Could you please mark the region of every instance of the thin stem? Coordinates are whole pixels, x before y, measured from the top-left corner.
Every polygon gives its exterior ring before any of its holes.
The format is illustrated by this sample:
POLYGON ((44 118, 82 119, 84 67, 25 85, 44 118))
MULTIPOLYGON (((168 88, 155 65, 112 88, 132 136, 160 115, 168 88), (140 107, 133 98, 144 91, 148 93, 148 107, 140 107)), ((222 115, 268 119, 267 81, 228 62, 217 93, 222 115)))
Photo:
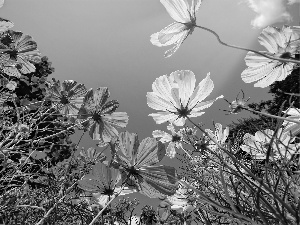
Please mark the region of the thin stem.
POLYGON ((124 186, 125 188, 125 183, 126 183, 125 181, 123 186, 122 184, 122 187, 120 191, 107 203, 104 207, 96 216, 91 222, 89 225, 93 225, 96 221, 101 215, 103 212, 110 204, 114 199, 120 195, 123 190, 124 186))
POLYGON ((284 117, 277 116, 265 113, 253 110, 253 109, 246 107, 240 107, 243 109, 249 111, 253 113, 257 113, 265 116, 270 117, 277 119, 285 120, 290 122, 300 124, 300 121, 293 120, 288 118, 284 117))
POLYGON ((192 157, 182 146, 181 148, 187 155, 191 160, 192 158, 192 157))
POLYGON ((229 155, 232 160, 240 166, 255 180, 259 182, 260 182, 261 186, 265 188, 276 200, 277 198, 279 202, 293 215, 297 214, 296 213, 293 209, 282 200, 274 191, 263 183, 261 183, 261 179, 257 178, 245 165, 235 158, 235 156, 230 152, 226 149, 221 146, 214 138, 210 137, 208 133, 196 124, 188 117, 186 118, 195 126, 212 140, 217 146, 227 154, 229 155))
POLYGON ((62 196, 52 207, 43 217, 36 225, 41 225, 45 219, 46 219, 56 206, 56 205, 62 201, 67 194, 73 187, 77 182, 76 182, 72 184, 73 185, 69 187, 66 192, 65 195, 62 196))
POLYGON ((229 44, 226 43, 221 40, 218 34, 214 31, 208 28, 202 26, 196 25, 194 25, 194 26, 207 31, 213 34, 217 39, 219 43, 225 46, 237 49, 242 50, 253 52, 257 54, 265 57, 271 59, 287 63, 293 63, 300 64, 300 61, 298 60, 291 59, 287 59, 275 57, 268 55, 265 54, 258 51, 253 50, 242 47, 237 46, 229 44))
POLYGON ((67 131, 77 126, 78 126, 83 123, 89 120, 90 119, 85 119, 87 120, 82 121, 78 124, 76 124, 67 128, 67 129, 49 136, 41 138, 37 140, 33 141, 33 143, 39 142, 46 139, 54 137, 67 131))
POLYGON ((38 209, 45 211, 47 211, 42 207, 30 205, 18 205, 15 207, 28 207, 38 209))

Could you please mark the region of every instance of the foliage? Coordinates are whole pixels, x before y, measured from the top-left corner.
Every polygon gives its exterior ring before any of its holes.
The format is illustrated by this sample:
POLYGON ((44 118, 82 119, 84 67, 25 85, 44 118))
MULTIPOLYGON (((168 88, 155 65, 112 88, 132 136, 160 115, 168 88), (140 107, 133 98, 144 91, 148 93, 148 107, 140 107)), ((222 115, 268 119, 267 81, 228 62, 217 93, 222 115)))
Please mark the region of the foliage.
MULTIPOLYGON (((243 119, 223 129, 222 124, 216 124, 213 131, 193 122, 191 118, 201 116, 218 98, 204 102, 215 86, 209 74, 196 86, 195 74, 188 70, 181 70, 157 78, 152 85, 153 92, 147 92, 147 105, 160 112, 150 114, 157 124, 170 123, 168 127, 171 134, 159 130, 153 131, 153 138, 147 137, 140 142, 137 134, 126 131, 119 133, 118 129, 125 128, 128 123, 127 112, 117 112, 119 105, 118 100, 108 100, 110 93, 107 87, 87 90, 84 85, 72 80, 60 81, 47 79, 54 71, 47 57, 42 57, 33 38, 21 32, 11 30, 13 23, 1 18, 0 41, 0 71, 1 79, 0 98, 0 222, 6 224, 154 224, 190 225, 194 223, 211 224, 300 224, 300 153, 299 134, 300 128, 299 77, 300 27, 286 27, 280 28, 266 27, 259 36, 259 41, 268 51, 249 51, 245 59, 248 68, 242 73, 242 78, 246 83, 257 82, 255 86, 263 87, 270 86, 270 93, 274 94, 274 100, 250 104, 242 98, 229 103, 230 113, 236 114, 243 110, 247 110, 260 117, 243 119), (112 203, 118 196, 138 192, 148 197, 161 200, 157 209, 147 205, 143 207, 138 219, 134 214, 139 201, 135 199, 119 198, 118 202, 112 203), (72 142, 70 136, 80 129, 89 132, 91 139, 99 141, 98 148, 78 149, 78 144, 72 142), (183 167, 178 171, 173 167, 159 164, 165 156, 181 159, 183 167), (109 150, 110 158, 106 158, 105 150, 109 150), (176 132, 176 126, 183 127, 176 132), (193 127, 187 126, 188 121, 193 127), (163 144, 168 142, 168 148, 163 144)), ((196 27, 210 32, 216 36, 222 45, 243 50, 247 49, 223 43, 215 32, 207 28, 196 25, 196 15, 202 0, 193 0, 191 6, 184 0, 160 0, 175 22, 151 36, 151 42, 159 47, 176 44, 173 48, 167 51, 165 56, 169 57, 177 51, 180 46, 196 27)))

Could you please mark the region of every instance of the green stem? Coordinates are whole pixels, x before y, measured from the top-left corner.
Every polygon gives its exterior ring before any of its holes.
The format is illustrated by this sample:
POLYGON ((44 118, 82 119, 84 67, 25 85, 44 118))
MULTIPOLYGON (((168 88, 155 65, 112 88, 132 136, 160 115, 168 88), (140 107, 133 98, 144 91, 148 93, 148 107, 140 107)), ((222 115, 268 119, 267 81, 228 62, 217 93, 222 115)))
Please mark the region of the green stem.
POLYGON ((218 34, 214 31, 208 28, 202 26, 196 25, 194 25, 194 26, 207 31, 213 34, 217 39, 219 43, 225 46, 237 49, 242 50, 253 52, 257 54, 265 57, 271 59, 287 63, 293 63, 300 64, 300 61, 298 60, 291 59, 287 59, 275 57, 268 55, 265 54, 258 51, 253 50, 242 47, 229 44, 226 43, 221 40, 218 34))

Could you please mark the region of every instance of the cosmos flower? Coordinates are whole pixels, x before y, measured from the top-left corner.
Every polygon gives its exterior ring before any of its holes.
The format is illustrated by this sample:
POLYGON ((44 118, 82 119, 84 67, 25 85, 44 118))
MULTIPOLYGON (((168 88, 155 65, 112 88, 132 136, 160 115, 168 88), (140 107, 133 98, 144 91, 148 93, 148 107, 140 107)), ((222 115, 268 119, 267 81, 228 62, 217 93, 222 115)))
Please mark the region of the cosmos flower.
POLYGON ((128 117, 126 112, 114 112, 120 106, 117 100, 111 100, 106 102, 110 95, 109 91, 107 87, 99 87, 96 91, 89 90, 86 95, 84 99, 83 105, 80 109, 78 119, 90 119, 85 126, 88 127, 90 136, 94 140, 99 140, 103 143, 108 142, 114 137, 118 136, 118 132, 116 128, 125 128, 128 122, 128 117))
MULTIPOLYGON (((284 131, 282 132, 289 132, 287 133, 294 136, 300 133, 300 126, 299 124, 287 121, 284 121, 282 126, 284 127, 284 131)), ((289 108, 288 110, 284 111, 283 112, 290 116, 286 117, 289 119, 295 120, 300 122, 300 109, 296 108, 289 108)))
POLYGON ((61 81, 55 81, 54 79, 54 82, 52 86, 48 89, 48 96, 51 100, 54 105, 59 109, 60 113, 66 116, 77 116, 79 110, 83 103, 84 98, 87 91, 84 85, 72 80, 66 80, 61 83, 59 82, 61 81))
MULTIPOLYGON (((285 79, 289 75, 290 75, 296 63, 290 63, 282 62, 267 58, 252 52, 248 52, 245 58, 245 61, 248 68, 243 71, 241 75, 242 78, 245 83, 249 83, 257 81, 254 85, 256 87, 260 87, 264 88, 270 85, 276 81, 281 81, 285 79)), ((260 44, 264 46, 268 51, 261 51, 262 53, 281 58, 287 59, 291 57, 295 57, 297 49, 290 44, 293 40, 299 39, 299 35, 295 32, 289 27, 283 25, 282 29, 277 28, 273 27, 268 27, 263 30, 258 39, 260 44)))
POLYGON ((17 87, 17 83, 14 81, 10 81, 6 84, 6 88, 10 90, 10 91, 14 91, 16 88, 17 87))
POLYGON ((158 46, 158 47, 171 45, 175 45, 174 47, 166 51, 164 56, 169 57, 175 53, 183 42, 193 31, 196 24, 196 14, 200 7, 202 0, 193 0, 190 8, 187 0, 161 0, 161 2, 164 6, 169 14, 176 22, 171 24, 160 31, 151 35, 151 39, 150 40, 152 44, 158 46))
POLYGON ((212 91, 214 86, 213 82, 210 78, 210 74, 207 74, 206 78, 202 80, 199 84, 195 90, 195 84, 196 80, 193 72, 188 70, 174 71, 170 76, 163 75, 156 79, 152 86, 153 92, 147 92, 147 102, 148 106, 156 110, 161 110, 164 112, 153 113, 149 115, 153 117, 157 124, 160 124, 168 121, 172 123, 177 126, 183 126, 187 117, 196 117, 200 116, 205 113, 200 111, 211 106, 216 99, 224 97, 222 95, 215 99, 210 101, 202 102, 212 91))
MULTIPOLYGON (((213 131, 209 129, 205 129, 205 131, 210 135, 208 136, 216 140, 220 145, 224 145, 226 140, 227 140, 229 133, 229 129, 227 126, 223 132, 222 127, 223 126, 219 123, 216 123, 215 126, 215 130, 214 134, 213 131)), ((219 147, 211 140, 210 139, 208 146, 211 150, 215 151, 219 147)))
POLYGON ((170 210, 174 210, 178 213, 182 214, 185 217, 191 214, 191 212, 196 208, 191 205, 189 199, 188 190, 185 188, 180 186, 176 191, 176 193, 172 196, 168 196, 164 198, 163 198, 158 207, 158 214, 160 218, 161 221, 166 221, 166 220, 170 214, 170 210))
POLYGON ((121 171, 122 171, 123 181, 126 180, 128 185, 134 186, 139 192, 151 198, 156 198, 168 195, 173 195, 177 188, 177 183, 175 178, 176 174, 175 168, 163 165, 154 165, 162 160, 165 154, 165 148, 163 144, 150 137, 143 139, 141 143, 139 143, 137 134, 126 132, 119 133, 119 139, 116 146, 117 155, 115 156, 116 164, 121 171))
POLYGON ((120 181, 121 177, 119 170, 112 168, 110 168, 105 165, 101 163, 98 163, 93 166, 92 173, 85 175, 82 179, 78 181, 78 186, 82 189, 89 192, 93 193, 94 198, 96 198, 99 205, 103 207, 106 205, 110 198, 114 197, 117 193, 121 193, 119 195, 129 194, 134 192, 134 190, 124 189, 126 190, 122 191, 123 187, 116 187, 117 183, 120 181))
POLYGON ((10 76, 15 76, 19 78, 22 74, 27 74, 35 71, 35 67, 33 63, 37 63, 41 61, 41 55, 37 47, 37 43, 33 40, 31 36, 24 34, 21 32, 14 31, 12 30, 8 30, 1 35, 0 50, 1 56, 2 54, 1 61, 0 59, 3 72, 10 76), (5 59, 5 61, 2 60, 5 59))
POLYGON ((240 146, 242 150, 252 155, 256 159, 266 159, 268 150, 271 145, 270 159, 274 159, 276 160, 281 158, 285 158, 290 159, 292 155, 296 153, 299 146, 296 144, 291 144, 294 139, 286 133, 284 133, 282 129, 279 129, 271 144, 271 141, 274 134, 274 130, 267 129, 263 131, 257 131, 254 136, 248 133, 245 134, 243 140, 244 140, 244 144, 240 146))
POLYGON ((176 154, 176 152, 175 148, 182 148, 182 144, 181 143, 183 136, 182 132, 181 131, 175 132, 174 126, 171 123, 167 128, 170 132, 171 130, 171 134, 165 132, 160 130, 154 130, 152 134, 154 138, 161 138, 160 141, 160 142, 165 143, 170 142, 168 146, 166 151, 166 155, 171 158, 174 158, 176 154))

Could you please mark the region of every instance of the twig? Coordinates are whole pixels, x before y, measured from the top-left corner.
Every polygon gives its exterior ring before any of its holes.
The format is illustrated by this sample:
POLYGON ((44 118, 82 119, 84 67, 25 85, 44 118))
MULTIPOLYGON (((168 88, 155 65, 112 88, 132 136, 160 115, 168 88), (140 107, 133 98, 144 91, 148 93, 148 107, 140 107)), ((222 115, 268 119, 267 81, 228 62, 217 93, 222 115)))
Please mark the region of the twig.
POLYGON ((257 54, 265 57, 271 59, 287 63, 293 63, 300 64, 300 61, 298 60, 291 59, 287 59, 275 57, 268 55, 265 54, 258 51, 253 50, 237 46, 229 44, 226 43, 221 40, 218 34, 214 31, 208 28, 202 26, 196 25, 194 25, 194 26, 207 31, 211 33, 216 36, 217 39, 219 43, 225 46, 237 49, 242 50, 253 52, 257 54))

